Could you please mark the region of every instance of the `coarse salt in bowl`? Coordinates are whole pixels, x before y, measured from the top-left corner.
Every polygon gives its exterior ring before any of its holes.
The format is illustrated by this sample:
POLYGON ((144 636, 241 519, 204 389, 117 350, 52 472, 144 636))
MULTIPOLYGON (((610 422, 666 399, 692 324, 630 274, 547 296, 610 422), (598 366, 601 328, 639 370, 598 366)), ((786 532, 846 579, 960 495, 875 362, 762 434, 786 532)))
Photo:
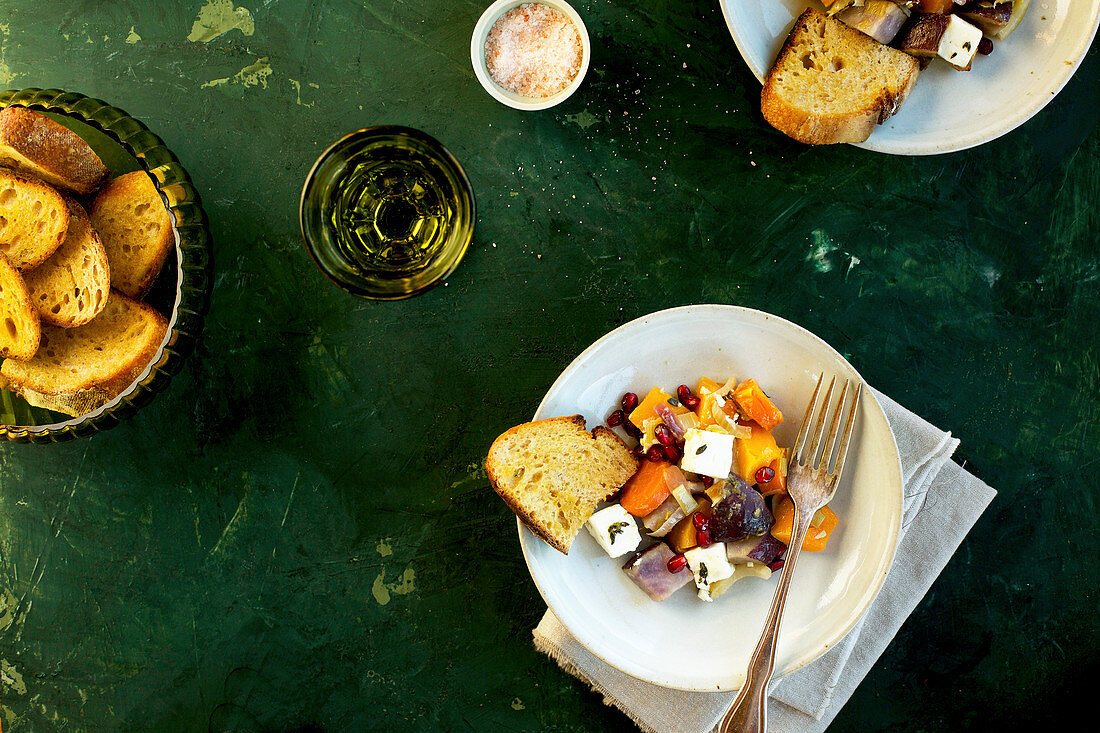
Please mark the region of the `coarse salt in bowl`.
MULTIPOLYGON (((591 53, 591 45, 587 30, 579 14, 567 3, 560 0, 498 0, 487 8, 475 26, 471 41, 471 59, 475 74, 482 85, 490 95, 507 106, 522 110, 539 110, 554 106, 568 98, 581 84, 589 66, 591 53), (568 84, 561 90, 547 96, 526 96, 506 88, 495 82, 488 66, 486 45, 489 39, 490 33, 497 21, 511 11, 524 5, 541 5, 558 11, 575 27, 580 40, 581 59, 579 69, 568 84)), ((507 73, 514 70, 506 66, 502 72, 507 73)), ((569 50, 566 45, 561 51, 567 55, 569 50)), ((509 40, 517 40, 514 35, 509 40)))

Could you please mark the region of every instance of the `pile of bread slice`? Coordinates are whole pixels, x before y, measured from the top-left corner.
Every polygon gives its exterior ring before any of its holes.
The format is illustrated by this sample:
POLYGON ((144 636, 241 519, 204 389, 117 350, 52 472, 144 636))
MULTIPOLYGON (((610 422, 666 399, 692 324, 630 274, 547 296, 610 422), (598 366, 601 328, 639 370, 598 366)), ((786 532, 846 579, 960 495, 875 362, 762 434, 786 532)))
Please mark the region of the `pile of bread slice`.
POLYGON ((167 320, 142 300, 176 241, 171 218, 149 174, 139 170, 108 180, 109 170, 83 138, 48 117, 14 105, 0 111, 0 358, 0 385, 34 405, 77 417, 98 408, 125 391, 151 362, 166 335, 167 320))

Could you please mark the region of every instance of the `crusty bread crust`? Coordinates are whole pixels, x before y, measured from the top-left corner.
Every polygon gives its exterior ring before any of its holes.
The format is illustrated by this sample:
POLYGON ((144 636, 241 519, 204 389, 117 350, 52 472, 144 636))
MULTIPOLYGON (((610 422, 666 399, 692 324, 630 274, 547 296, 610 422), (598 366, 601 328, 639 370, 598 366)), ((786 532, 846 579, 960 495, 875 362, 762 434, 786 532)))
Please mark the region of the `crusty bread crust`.
POLYGON ((898 111, 914 86, 920 71, 919 63, 909 55, 885 45, 809 7, 797 20, 767 76, 761 94, 762 115, 772 126, 796 140, 809 144, 857 143, 865 141, 876 127, 898 111), (869 81, 874 87, 854 89, 855 85, 834 89, 831 85, 844 78, 869 81), (813 92, 825 102, 815 105, 797 97, 792 91, 795 86, 813 92), (888 79, 875 79, 885 73, 888 79))
POLYGON ((38 349, 41 335, 40 319, 32 304, 27 286, 20 273, 0 254, 0 357, 24 360, 32 358, 38 349))
POLYGON ((0 164, 19 170, 53 185, 85 196, 98 189, 108 175, 108 169, 88 144, 75 133, 49 118, 25 108, 13 106, 0 111, 0 164))
POLYGON ((110 180, 99 192, 92 203, 89 212, 93 225, 100 237, 107 254, 111 269, 112 287, 132 298, 140 298, 152 284, 175 242, 175 234, 170 216, 149 174, 143 171, 134 171, 110 180))
POLYGON ((116 317, 108 332, 112 348, 107 352, 97 352, 94 359, 109 358, 108 371, 101 367, 89 370, 87 365, 92 358, 89 343, 97 343, 104 337, 93 335, 102 333, 103 323, 97 319, 107 317, 102 314, 88 324, 73 329, 45 326, 38 357, 28 362, 4 362, 0 371, 10 390, 19 394, 35 393, 38 399, 50 397, 73 401, 87 390, 100 390, 112 398, 128 388, 153 359, 162 342, 168 325, 166 320, 150 306, 112 291, 105 312, 112 313, 111 308, 123 308, 125 318, 116 317), (82 345, 64 356, 48 354, 50 343, 76 343, 82 345), (66 367, 85 369, 74 376, 50 360, 62 359, 66 367), (138 342, 130 326, 135 327, 142 339, 138 342), (117 344, 119 338, 126 340, 117 344))
POLYGON ((106 305, 110 288, 110 271, 106 252, 85 211, 75 200, 66 196, 65 200, 70 216, 66 239, 48 260, 24 275, 31 301, 43 322, 68 328, 84 325, 92 320, 106 305))
POLYGON ((0 254, 6 256, 11 265, 21 270, 30 270, 42 263, 59 247, 64 240, 69 221, 69 212, 61 195, 49 185, 0 167, 0 254))
POLYGON ((588 433, 583 416, 573 415, 525 423, 511 428, 495 440, 486 458, 486 469, 491 484, 498 495, 537 536, 563 554, 567 554, 576 535, 600 502, 620 488, 636 471, 637 460, 615 432, 602 425, 588 433), (555 528, 542 517, 549 512, 563 519, 555 528), (548 474, 538 478, 523 475, 533 471, 548 474), (521 492, 516 486, 524 477, 533 483, 524 484, 521 492), (555 505, 547 496, 560 496, 555 505), (549 465, 561 470, 549 470, 549 465))

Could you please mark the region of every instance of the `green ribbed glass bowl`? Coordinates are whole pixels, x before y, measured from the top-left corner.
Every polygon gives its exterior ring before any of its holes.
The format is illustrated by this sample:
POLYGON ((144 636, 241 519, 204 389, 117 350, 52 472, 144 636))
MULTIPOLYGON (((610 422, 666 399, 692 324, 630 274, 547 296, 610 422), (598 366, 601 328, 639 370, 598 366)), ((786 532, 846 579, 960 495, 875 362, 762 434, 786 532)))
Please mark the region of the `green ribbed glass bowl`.
POLYGON ((51 443, 86 437, 110 428, 133 415, 164 389, 193 350, 209 304, 212 284, 212 258, 210 234, 200 198, 184 168, 161 140, 139 121, 103 101, 70 91, 33 88, 0 92, 0 109, 17 105, 44 113, 77 133, 89 143, 114 175, 142 169, 149 174, 169 210, 177 242, 145 300, 169 319, 169 327, 161 347, 146 371, 121 395, 104 406, 84 416, 73 418, 32 406, 6 389, 0 389, 0 438, 22 443, 51 443))

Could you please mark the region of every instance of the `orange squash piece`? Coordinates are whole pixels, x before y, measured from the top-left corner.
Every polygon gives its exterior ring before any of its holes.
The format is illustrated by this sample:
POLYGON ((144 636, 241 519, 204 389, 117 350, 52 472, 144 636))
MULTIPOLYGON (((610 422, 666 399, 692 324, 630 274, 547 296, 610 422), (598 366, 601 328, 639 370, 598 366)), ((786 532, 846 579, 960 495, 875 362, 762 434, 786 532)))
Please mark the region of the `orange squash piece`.
POLYGON ((743 416, 754 421, 769 431, 784 420, 781 412, 759 386, 754 379, 746 379, 735 388, 733 397, 743 416))
MULTIPOLYGON (((803 541, 802 550, 814 552, 825 550, 830 535, 839 523, 838 517, 827 505, 819 510, 823 516, 823 520, 818 527, 810 526, 803 541)), ((776 502, 773 511, 775 522, 770 531, 773 537, 789 545, 793 531, 794 511, 794 505, 789 496, 784 496, 776 502)))
POLYGON ((664 462, 654 462, 645 460, 639 469, 623 487, 620 499, 620 504, 627 512, 636 517, 644 517, 658 508, 671 493, 665 478, 665 471, 671 464, 664 462))
POLYGON ((775 460, 768 464, 775 472, 772 480, 768 482, 762 483, 757 485, 758 491, 765 497, 773 495, 786 493, 786 479, 787 470, 786 461, 781 458, 775 460))
POLYGON ((734 449, 735 459, 735 469, 741 477, 751 484, 755 483, 755 474, 760 468, 771 465, 775 461, 783 457, 782 451, 777 444, 771 430, 749 422, 752 437, 736 440, 734 449))
POLYGON ((630 415, 629 420, 640 429, 644 429, 644 420, 660 418, 654 410, 655 405, 664 402, 674 414, 682 414, 689 411, 670 395, 659 388, 654 386, 630 415), (676 405, 669 401, 674 401, 676 405))

